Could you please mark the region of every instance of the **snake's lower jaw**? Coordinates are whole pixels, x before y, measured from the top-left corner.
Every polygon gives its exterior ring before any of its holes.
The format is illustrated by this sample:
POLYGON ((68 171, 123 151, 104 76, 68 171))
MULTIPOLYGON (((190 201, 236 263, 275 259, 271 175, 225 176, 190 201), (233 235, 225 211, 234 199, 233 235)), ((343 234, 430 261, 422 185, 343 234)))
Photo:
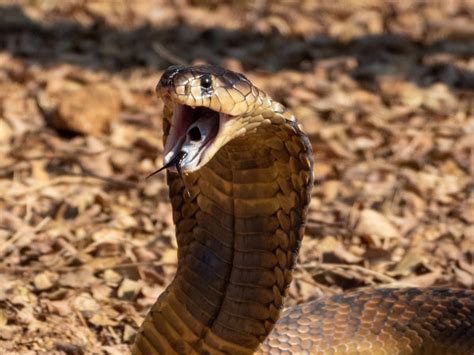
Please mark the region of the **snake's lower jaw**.
POLYGON ((185 173, 196 171, 206 164, 214 155, 229 139, 224 139, 228 132, 229 124, 233 117, 204 108, 193 108, 183 105, 177 105, 174 110, 173 120, 169 135, 165 147, 164 166, 168 166, 169 171, 177 172, 178 169, 185 173), (180 159, 176 159, 179 155, 180 159))

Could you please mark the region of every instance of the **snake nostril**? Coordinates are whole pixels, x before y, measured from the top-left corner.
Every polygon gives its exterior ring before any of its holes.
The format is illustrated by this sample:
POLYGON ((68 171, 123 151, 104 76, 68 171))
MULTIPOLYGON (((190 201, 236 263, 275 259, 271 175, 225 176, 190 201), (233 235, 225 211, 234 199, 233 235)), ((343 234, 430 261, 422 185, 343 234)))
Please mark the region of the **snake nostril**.
POLYGON ((172 84, 173 74, 171 73, 167 75, 166 74, 162 76, 161 81, 160 79, 160 84, 163 86, 168 86, 172 84))
POLYGON ((182 68, 183 67, 177 66, 171 66, 164 72, 160 80, 160 85, 163 86, 169 86, 173 84, 173 80, 175 76, 182 68))

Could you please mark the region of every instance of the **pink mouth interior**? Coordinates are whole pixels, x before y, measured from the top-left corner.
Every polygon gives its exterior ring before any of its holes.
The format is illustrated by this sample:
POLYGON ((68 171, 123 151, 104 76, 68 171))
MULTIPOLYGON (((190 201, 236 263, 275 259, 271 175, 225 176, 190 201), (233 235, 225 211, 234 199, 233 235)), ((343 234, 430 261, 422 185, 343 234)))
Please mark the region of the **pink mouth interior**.
POLYGON ((206 148, 213 142, 219 130, 220 114, 207 108, 203 107, 193 108, 185 105, 175 104, 174 108, 173 121, 165 147, 165 156, 164 160, 165 164, 172 160, 181 150, 187 153, 182 162, 185 168, 189 163, 193 166, 198 165, 206 148))

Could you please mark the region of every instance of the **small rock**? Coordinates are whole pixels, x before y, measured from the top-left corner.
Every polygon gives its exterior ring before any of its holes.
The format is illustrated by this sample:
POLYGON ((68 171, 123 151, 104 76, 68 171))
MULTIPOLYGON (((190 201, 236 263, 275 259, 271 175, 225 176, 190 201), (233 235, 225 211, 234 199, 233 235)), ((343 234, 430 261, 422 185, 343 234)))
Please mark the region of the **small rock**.
POLYGON ((139 282, 125 278, 122 282, 118 290, 117 289, 117 294, 120 299, 131 300, 135 299, 139 292, 141 288, 141 284, 139 282))
POLYGON ((65 130, 83 134, 89 134, 96 135, 107 130, 111 122, 118 117, 121 106, 121 100, 118 91, 111 86, 104 84, 91 84, 78 89, 64 95, 57 110, 57 114, 53 118, 51 122, 54 127, 61 130, 65 130))

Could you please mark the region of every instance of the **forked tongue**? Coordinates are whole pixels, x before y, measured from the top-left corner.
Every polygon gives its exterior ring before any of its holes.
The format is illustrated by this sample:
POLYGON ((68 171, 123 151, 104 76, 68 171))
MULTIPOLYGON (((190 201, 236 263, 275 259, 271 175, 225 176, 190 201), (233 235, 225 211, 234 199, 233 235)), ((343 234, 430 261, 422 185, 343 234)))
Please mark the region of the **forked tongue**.
POLYGON ((147 176, 146 179, 150 178, 163 170, 174 166, 180 173, 180 160, 184 158, 186 155, 186 153, 182 151, 179 151, 169 162, 165 164, 160 168, 147 176))

